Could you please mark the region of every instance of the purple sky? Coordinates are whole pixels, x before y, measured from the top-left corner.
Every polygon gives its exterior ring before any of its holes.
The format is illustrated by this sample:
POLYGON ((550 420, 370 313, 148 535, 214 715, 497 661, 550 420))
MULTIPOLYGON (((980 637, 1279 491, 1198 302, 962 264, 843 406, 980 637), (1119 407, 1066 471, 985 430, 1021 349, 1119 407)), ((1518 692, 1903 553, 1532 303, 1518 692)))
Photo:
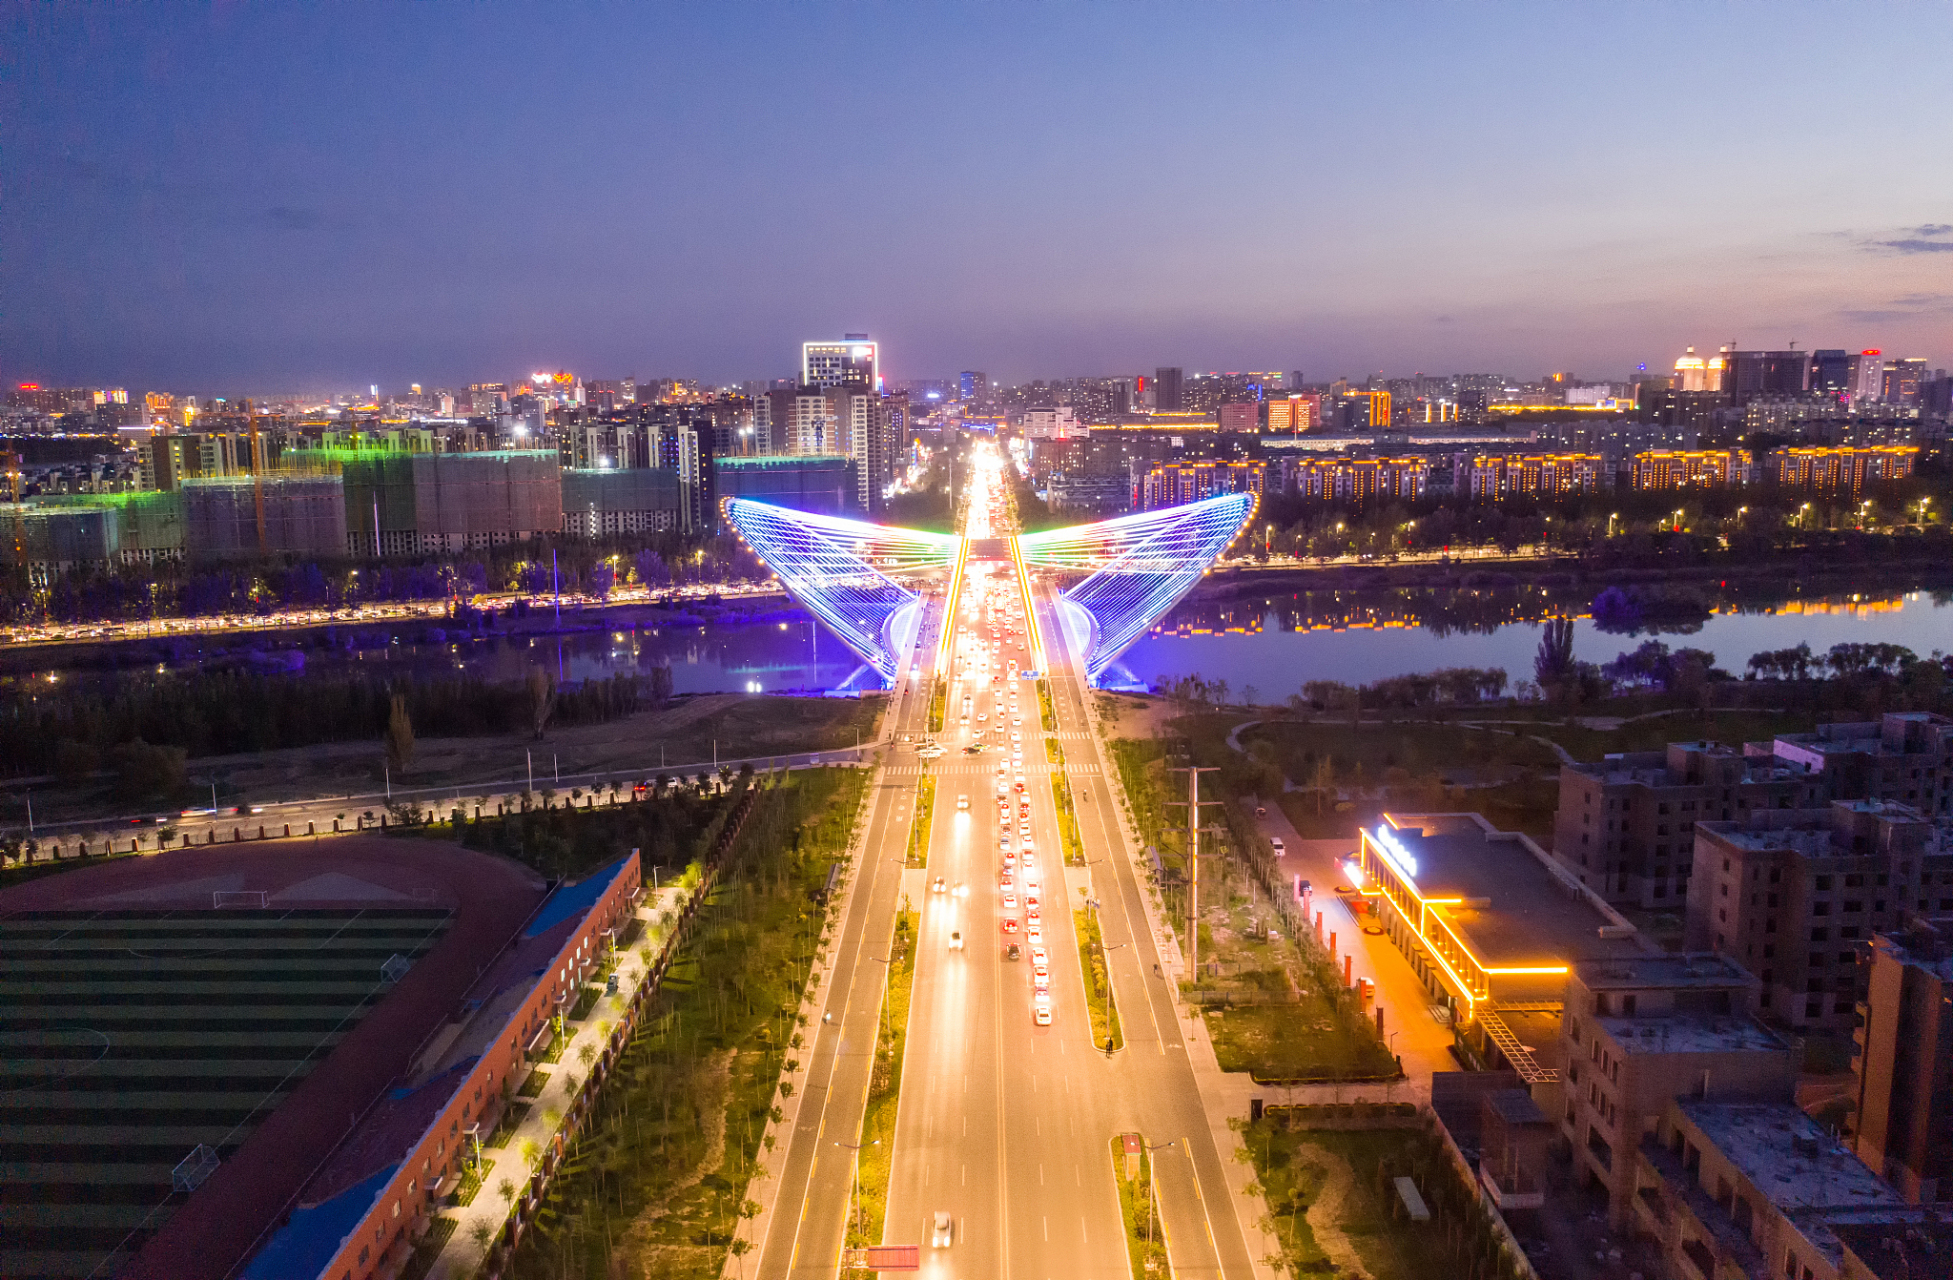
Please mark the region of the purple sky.
POLYGON ((1006 379, 1188 367, 1340 374, 1571 369, 1599 378, 1671 363, 1685 345, 1876 347, 1946 365, 1953 350, 1953 28, 1939 6, 1094 3, 715 3, 701 5, 6 5, 0 69, 0 378, 218 393, 460 383, 564 366, 589 376, 773 377, 793 371, 801 339, 871 330, 891 378, 945 376, 974 366, 1006 379))

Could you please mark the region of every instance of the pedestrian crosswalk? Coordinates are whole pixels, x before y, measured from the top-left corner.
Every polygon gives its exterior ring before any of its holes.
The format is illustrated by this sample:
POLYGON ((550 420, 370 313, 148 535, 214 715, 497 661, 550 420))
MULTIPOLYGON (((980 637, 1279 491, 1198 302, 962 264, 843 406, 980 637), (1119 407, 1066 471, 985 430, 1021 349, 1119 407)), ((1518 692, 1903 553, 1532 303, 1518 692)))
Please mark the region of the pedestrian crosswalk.
MULTIPOLYGON (((884 771, 887 775, 899 777, 928 775, 935 776, 994 776, 998 773, 994 762, 938 763, 930 765, 900 763, 887 766, 884 771)), ((1056 771, 1046 762, 1026 763, 1021 769, 1014 767, 1008 771, 1013 774, 1042 775, 1056 771)), ((1095 763, 1068 763, 1062 771, 1067 775, 1097 774, 1101 771, 1095 763)))

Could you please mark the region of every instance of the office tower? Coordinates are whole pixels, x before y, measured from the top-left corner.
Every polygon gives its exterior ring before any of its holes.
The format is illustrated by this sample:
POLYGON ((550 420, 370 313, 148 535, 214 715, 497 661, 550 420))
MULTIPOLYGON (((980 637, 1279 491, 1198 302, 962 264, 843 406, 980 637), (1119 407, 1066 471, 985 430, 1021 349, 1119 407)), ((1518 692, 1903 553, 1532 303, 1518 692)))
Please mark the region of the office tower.
POLYGON ((1927 379, 1926 359, 1914 357, 1896 360, 1888 363, 1883 374, 1883 403, 1899 408, 1915 408, 1918 404, 1920 388, 1927 379))
POLYGON ((864 334, 847 334, 841 342, 809 342, 803 344, 802 383, 811 387, 846 387, 873 393, 880 392, 877 345, 864 334))
POLYGON ((1161 413, 1177 413, 1183 410, 1182 369, 1175 367, 1156 367, 1154 386, 1154 411, 1161 413))
POLYGON ((959 397, 966 402, 978 402, 988 398, 989 388, 987 374, 981 371, 966 371, 960 373, 958 383, 959 397))
POLYGON ((1757 396, 1802 395, 1809 390, 1811 363, 1808 353, 1788 351, 1730 351, 1726 353, 1723 389, 1730 392, 1738 404, 1757 396))
POLYGON ((1821 349, 1813 352, 1811 362, 1810 390, 1834 398, 1841 398, 1847 395, 1851 379, 1851 354, 1843 349, 1821 349))

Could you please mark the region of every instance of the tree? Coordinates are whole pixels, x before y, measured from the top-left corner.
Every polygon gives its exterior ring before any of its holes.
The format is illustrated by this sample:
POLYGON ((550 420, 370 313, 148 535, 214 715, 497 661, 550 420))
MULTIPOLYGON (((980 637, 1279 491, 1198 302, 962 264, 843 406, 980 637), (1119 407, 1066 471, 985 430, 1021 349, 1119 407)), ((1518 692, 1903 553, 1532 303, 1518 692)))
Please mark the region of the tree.
POLYGON ((674 688, 673 673, 669 662, 661 662, 652 667, 649 674, 651 700, 654 705, 661 708, 672 699, 674 688))
POLYGON ((385 750, 390 767, 396 772, 403 772, 411 762, 415 747, 415 739, 405 695, 396 692, 392 697, 389 718, 384 737, 385 750))
POLYGON ((150 745, 138 737, 114 749, 112 757, 117 773, 117 790, 125 799, 138 800, 170 796, 185 784, 187 751, 183 747, 150 745))
POLYGON ((1550 618, 1545 623, 1535 659, 1535 679, 1542 688, 1549 689, 1564 682, 1575 674, 1575 661, 1573 655, 1574 624, 1571 618, 1550 618))
POLYGON ((554 678, 541 668, 532 668, 527 679, 528 702, 534 737, 540 740, 557 703, 557 690, 554 678))

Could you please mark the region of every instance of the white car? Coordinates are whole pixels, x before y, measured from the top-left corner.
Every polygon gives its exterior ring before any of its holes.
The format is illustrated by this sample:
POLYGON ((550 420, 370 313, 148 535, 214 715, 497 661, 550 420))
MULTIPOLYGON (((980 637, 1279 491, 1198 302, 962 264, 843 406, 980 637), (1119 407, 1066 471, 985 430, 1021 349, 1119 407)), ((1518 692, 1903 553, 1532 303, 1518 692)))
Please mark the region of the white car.
POLYGON ((938 1210, 933 1215, 931 1238, 932 1248, 946 1248, 951 1246, 953 1238, 953 1219, 948 1211, 938 1210))
POLYGON ((964 949, 963 937, 959 931, 952 931, 949 942, 949 949, 960 951, 964 949))
POLYGON ((1045 949, 1041 946, 1033 946, 1030 953, 1032 961, 1034 965, 1044 965, 1048 964, 1048 957, 1045 949))
POLYGON ((971 807, 969 795, 965 794, 959 796, 957 807, 958 811, 968 811, 971 807))
POLYGON ((1045 1026, 1051 1025, 1053 1017, 1049 993, 1038 993, 1033 1002, 1033 1020, 1036 1025, 1045 1026))

